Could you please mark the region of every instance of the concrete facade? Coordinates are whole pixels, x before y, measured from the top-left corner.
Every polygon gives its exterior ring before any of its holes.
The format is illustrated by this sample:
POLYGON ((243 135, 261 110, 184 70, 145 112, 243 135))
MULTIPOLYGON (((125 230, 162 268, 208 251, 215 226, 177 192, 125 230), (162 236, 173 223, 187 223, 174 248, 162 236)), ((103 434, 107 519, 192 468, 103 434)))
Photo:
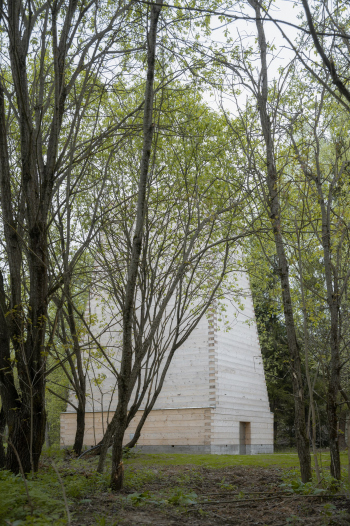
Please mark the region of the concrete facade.
MULTIPOLYGON (((253 454, 273 452, 273 415, 270 411, 261 354, 248 279, 242 272, 239 276, 239 284, 245 295, 240 301, 245 309, 239 309, 235 303, 227 301, 222 305, 226 312, 212 312, 210 316, 203 318, 183 345, 176 351, 159 397, 143 428, 138 447, 147 452, 177 452, 225 454, 253 454)), ((102 437, 107 424, 116 406, 116 377, 110 369, 102 364, 97 374, 104 380, 90 384, 90 396, 87 408, 85 442, 87 446, 95 445, 102 437)), ((69 446, 73 444, 76 426, 74 410, 68 405, 67 412, 61 414, 61 446, 69 446)), ((102 344, 113 354, 113 343, 119 336, 118 327, 113 328, 102 336, 102 344)), ((126 432, 125 443, 132 437, 142 412, 142 405, 126 432)), ((108 318, 107 310, 92 298, 90 308, 99 317, 108 318)), ((114 361, 118 364, 118 351, 114 355, 114 361)))

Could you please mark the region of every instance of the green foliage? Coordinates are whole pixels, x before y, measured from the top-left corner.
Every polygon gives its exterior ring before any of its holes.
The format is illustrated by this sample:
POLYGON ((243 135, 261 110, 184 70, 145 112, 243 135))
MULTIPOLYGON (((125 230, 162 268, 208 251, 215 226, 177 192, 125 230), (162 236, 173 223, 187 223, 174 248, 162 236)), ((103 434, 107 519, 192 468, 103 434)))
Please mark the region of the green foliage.
POLYGON ((48 447, 46 447, 43 451, 42 460, 50 462, 51 457, 52 458, 56 459, 59 461, 64 459, 67 453, 65 448, 60 448, 56 443, 55 445, 48 447))
POLYGON ((60 518, 57 513, 54 513, 49 515, 41 514, 34 516, 31 515, 26 517, 25 519, 19 519, 12 522, 6 521, 5 525, 14 526, 47 526, 52 525, 56 526, 63 525, 61 526, 67 525, 66 518, 60 518))
POLYGON ((281 487, 287 491, 292 493, 306 495, 320 495, 324 494, 327 490, 320 488, 316 488, 313 482, 303 483, 300 478, 297 478, 292 480, 288 483, 281 484, 281 487))
POLYGON ((47 475, 42 475, 36 479, 29 477, 27 481, 30 497, 33 507, 33 514, 29 504, 23 479, 20 475, 14 475, 7 471, 0 471, 0 526, 7 524, 6 519, 16 525, 32 525, 66 524, 64 503, 61 497, 61 489, 55 473, 53 470, 47 475))
POLYGON ((68 498, 72 498, 76 499, 78 498, 82 499, 98 491, 107 490, 108 484, 108 474, 102 474, 95 472, 83 474, 79 473, 75 474, 71 469, 68 470, 64 479, 65 490, 68 498))
POLYGON ((176 477, 176 484, 181 485, 200 485, 203 483, 204 479, 203 475, 199 472, 195 470, 191 469, 186 472, 181 474, 176 477))
POLYGON ((287 524, 287 525, 294 526, 304 522, 301 518, 294 514, 286 518, 287 524))
POLYGON ((128 495, 127 500, 128 501, 132 503, 133 505, 138 506, 144 504, 146 504, 163 505, 167 503, 167 501, 163 499, 157 499, 148 491, 144 491, 146 492, 139 493, 135 493, 128 495))
POLYGON ((131 470, 127 469, 125 473, 124 486, 127 489, 136 489, 141 488, 144 484, 149 483, 155 480, 160 475, 152 469, 136 470, 131 470))
POLYGON ((226 482, 226 477, 222 477, 224 478, 218 483, 219 488, 222 490, 229 491, 237 489, 237 486, 234 485, 226 482))
MULTIPOLYGON (((52 467, 45 467, 45 469, 34 476, 29 476, 27 480, 28 488, 33 511, 28 500, 24 483, 21 475, 14 475, 6 471, 0 471, 0 526, 8 524, 4 521, 8 520, 19 525, 25 524, 46 525, 53 524, 57 525, 66 524, 66 514, 62 492, 62 488, 56 473, 52 467)), ((109 478, 107 474, 100 474, 95 471, 87 470, 82 471, 81 466, 72 461, 69 467, 62 467, 62 462, 57 459, 57 462, 69 504, 72 505, 72 500, 79 500, 80 504, 90 502, 89 497, 97 493, 107 491, 109 478)))
MULTIPOLYGON (((294 445, 294 399, 292 395, 292 386, 290 376, 290 361, 284 319, 281 312, 280 299, 280 289, 278 277, 274 274, 273 270, 263 258, 263 253, 258 257, 257 247, 252 243, 250 259, 254 259, 254 265, 256 270, 256 260, 260 261, 259 265, 265 270, 261 272, 251 272, 251 284, 258 331, 261 348, 270 406, 271 410, 274 414, 275 432, 275 446, 290 447, 294 445)), ((270 246, 270 255, 273 259, 274 252, 270 246)))
POLYGON ((124 449, 123 447, 123 459, 138 458, 140 454, 138 451, 133 448, 129 448, 125 447, 124 449))
POLYGON ((197 503, 198 495, 194 492, 185 493, 182 489, 178 488, 176 488, 172 496, 168 498, 168 503, 177 506, 185 506, 197 503))
POLYGON ((148 491, 140 492, 136 492, 127 496, 126 500, 131 503, 135 506, 139 506, 144 504, 163 505, 169 504, 175 506, 185 506, 197 503, 198 496, 194 491, 186 492, 181 488, 176 487, 171 490, 170 495, 167 496, 167 498, 156 498, 152 493, 148 491))
MULTIPOLYGON (((284 454, 247 456, 229 455, 199 455, 161 454, 147 455, 141 454, 137 457, 125 460, 126 467, 125 474, 126 489, 133 491, 129 496, 108 496, 123 505, 159 507, 163 506, 184 507, 199 503, 199 498, 196 492, 192 489, 194 485, 201 484, 206 476, 193 466, 202 466, 209 469, 219 469, 234 466, 246 467, 255 466, 267 467, 276 466, 284 468, 294 466, 282 476, 284 481, 282 488, 289 494, 320 495, 331 492, 348 491, 348 484, 334 485, 334 481, 326 471, 322 488, 318 488, 316 483, 302 484, 299 471, 295 467, 298 463, 296 452, 284 454), (164 479, 163 471, 156 466, 187 466, 181 470, 176 470, 176 478, 164 479), (160 491, 146 486, 160 481, 160 491)), ((0 470, 0 526, 19 525, 53 525, 58 526, 66 524, 66 514, 62 494, 62 487, 53 468, 45 463, 41 467, 41 471, 34 476, 29 476, 27 481, 33 508, 33 512, 29 505, 22 477, 0 470)), ((101 475, 94 470, 96 459, 62 461, 56 457, 55 461, 63 483, 72 515, 75 510, 91 504, 91 510, 96 513, 93 524, 104 526, 113 526, 119 523, 117 518, 103 516, 100 511, 93 509, 94 503, 104 505, 108 489, 109 473, 101 475)), ((332 524, 327 520, 340 516, 341 512, 330 507, 324 507, 323 524, 332 524)), ((236 490, 235 486, 227 483, 224 476, 217 485, 222 490, 227 491, 236 490)), ((249 491, 242 491, 236 496, 237 500, 247 498, 249 491)), ((323 462, 329 461, 329 454, 322 454, 323 462)), ((347 462, 347 454, 342 454, 343 464, 347 462)))
POLYGON ((345 480, 339 481, 333 478, 328 471, 323 470, 321 483, 318 485, 316 479, 307 483, 303 483, 301 480, 299 470, 290 470, 284 474, 283 478, 284 482, 280 486, 290 493, 309 495, 317 495, 338 493, 339 491, 348 492, 348 485, 345 480))

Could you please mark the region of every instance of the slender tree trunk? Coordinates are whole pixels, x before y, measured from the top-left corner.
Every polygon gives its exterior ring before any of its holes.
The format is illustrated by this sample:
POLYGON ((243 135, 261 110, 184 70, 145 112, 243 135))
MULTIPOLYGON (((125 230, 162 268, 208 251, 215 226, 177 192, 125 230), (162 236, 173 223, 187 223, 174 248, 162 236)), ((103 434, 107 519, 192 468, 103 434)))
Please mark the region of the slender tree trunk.
POLYGON ((338 439, 337 399, 338 387, 338 379, 336 374, 332 370, 331 373, 327 397, 327 411, 329 434, 329 443, 331 459, 331 463, 330 470, 331 474, 335 479, 340 480, 341 478, 341 472, 340 457, 338 439))
MULTIPOLYGON (((112 454, 111 487, 115 490, 121 490, 123 483, 122 460, 122 445, 127 423, 127 413, 131 390, 130 381, 132 366, 133 332, 133 319, 134 299, 139 263, 142 248, 146 203, 146 194, 154 126, 153 121, 153 88, 155 69, 157 26, 163 0, 159 0, 151 7, 150 26, 147 38, 148 53, 147 58, 147 74, 143 123, 143 150, 141 159, 136 222, 131 258, 125 294, 125 301, 123 315, 123 351, 120 374, 118 382, 118 403, 115 415, 116 428, 114 433, 113 450, 112 454)), ((102 447, 99 465, 100 470, 103 465, 107 450, 107 442, 102 447)))
MULTIPOLYGON (((305 372, 307 380, 311 413, 311 420, 312 424, 311 429, 311 438, 317 483, 321 483, 321 478, 316 447, 316 424, 317 426, 313 391, 313 387, 310 376, 309 359, 309 336, 307 316, 307 309, 304 286, 303 279, 300 238, 300 233, 296 220, 296 229, 298 248, 298 260, 299 268, 300 286, 302 303, 303 321, 304 345, 305 367, 305 372)), ((309 426, 308 424, 307 434, 309 430, 309 426)))
POLYGON ((345 450, 346 448, 346 426, 347 412, 343 410, 339 416, 339 432, 338 436, 339 450, 345 450))
MULTIPOLYGON (((81 349, 77 332, 72 303, 72 300, 69 288, 69 283, 67 278, 66 283, 66 295, 68 303, 68 315, 66 316, 70 329, 71 336, 73 343, 75 362, 69 353, 68 361, 70 365, 72 375, 74 382, 74 386, 78 397, 77 420, 77 427, 73 449, 78 457, 81 453, 84 439, 85 427, 86 386, 86 377, 84 372, 81 349)), ((65 333, 63 332, 65 339, 66 339, 65 333)))
POLYGON ((81 453, 83 445, 85 429, 85 396, 82 404, 79 397, 79 401, 77 415, 77 426, 74 445, 73 446, 73 450, 78 457, 81 453))
POLYGON ((254 8, 256 15, 256 22, 260 52, 261 66, 261 82, 259 86, 257 95, 260 118, 266 148, 267 178, 269 197, 268 205, 279 265, 279 272, 282 291, 283 306, 291 365, 293 392, 295 403, 295 425, 297 448, 299 458, 302 482, 307 482, 312 479, 310 451, 306 428, 304 394, 300 357, 295 328, 293 311, 289 281, 289 269, 281 230, 280 207, 278 184, 278 176, 274 156, 273 138, 271 130, 270 116, 267 109, 268 99, 267 54, 266 40, 259 6, 256 0, 249 0, 250 5, 254 8))
POLYGON ((348 483, 350 486, 350 410, 348 411, 347 420, 347 442, 348 460, 348 483))
POLYGON ((119 401, 118 399, 118 408, 116 413, 118 425, 113 438, 112 461, 112 466, 110 484, 111 488, 115 491, 121 490, 123 486, 123 470, 122 466, 123 444, 124 435, 127 427, 127 413, 128 397, 124 397, 119 401))
MULTIPOLYGON (((341 299, 339 294, 337 272, 331 260, 331 221, 330 216, 331 202, 329 202, 327 208, 325 202, 321 184, 321 173, 318 173, 315 180, 318 193, 322 217, 322 240, 324 260, 324 264, 327 292, 327 301, 330 313, 331 322, 330 335, 330 345, 331 357, 329 367, 329 378, 327 396, 327 413, 329 436, 329 443, 331 459, 331 464, 330 468, 331 474, 337 480, 341 480, 341 469, 338 438, 338 417, 337 419, 338 398, 340 387, 340 356, 339 317, 340 303, 341 299)), ((333 198, 330 192, 329 199, 333 198)))
POLYGON ((4 446, 4 434, 6 425, 6 421, 5 414, 3 407, 2 407, 0 411, 0 469, 4 469, 5 467, 6 458, 4 446))

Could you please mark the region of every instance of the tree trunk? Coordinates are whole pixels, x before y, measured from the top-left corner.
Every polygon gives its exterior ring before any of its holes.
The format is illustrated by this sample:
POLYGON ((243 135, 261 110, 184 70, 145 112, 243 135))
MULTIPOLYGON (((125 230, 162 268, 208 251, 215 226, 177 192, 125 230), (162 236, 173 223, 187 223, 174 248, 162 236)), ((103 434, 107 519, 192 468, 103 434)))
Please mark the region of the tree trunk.
MULTIPOLYGON (((318 462, 316 446, 316 416, 313 392, 313 386, 311 381, 309 363, 309 336, 307 314, 307 308, 306 301, 303 278, 303 270, 301 254, 300 233, 298 227, 297 220, 295 223, 297 239, 299 272, 301 297, 302 301, 303 322, 304 344, 305 368, 305 372, 307 380, 309 395, 309 401, 310 405, 312 426, 311 440, 314 460, 317 483, 320 484, 321 480, 321 476, 318 462)), ((307 432, 307 436, 309 436, 309 425, 308 423, 307 432)))
MULTIPOLYGON (((337 413, 338 401, 337 401, 340 381, 339 377, 340 367, 338 333, 338 312, 335 314, 331 312, 331 338, 331 352, 330 373, 328 390, 327 395, 327 411, 329 434, 329 443, 331 458, 331 463, 330 470, 331 474, 335 479, 340 480, 341 478, 341 469, 338 438, 338 422, 337 413)), ((334 310, 334 306, 331 310, 334 310)))
POLYGON ((3 406, 0 411, 0 470, 5 468, 6 456, 4 446, 4 435, 6 424, 5 414, 3 408, 3 406))
MULTIPOLYGON (((123 486, 123 481, 124 475, 122 458, 123 454, 123 440, 125 432, 127 425, 127 405, 128 401, 124 399, 124 403, 120 403, 119 417, 117 421, 120 422, 116 431, 114 435, 113 442, 112 459, 112 463, 110 485, 113 491, 117 491, 121 490, 123 486)), ((119 407, 119 401, 118 404, 119 407)))
POLYGON ((350 486, 350 411, 348 412, 347 425, 347 442, 348 460, 348 483, 350 486))
POLYGON ((261 66, 261 83, 258 87, 257 98, 261 124, 266 148, 267 182, 269 194, 268 205, 279 265, 279 272, 282 291, 283 306, 291 365, 293 391, 295 403, 295 425, 297 448, 300 465, 302 482, 309 482, 312 478, 309 445, 306 429, 304 395, 300 356, 295 328, 289 280, 289 269, 281 230, 280 207, 278 188, 278 176, 275 163, 273 140, 270 118, 267 108, 268 98, 267 55, 267 48, 264 30, 259 5, 255 0, 249 0, 250 5, 254 8, 256 15, 256 22, 260 52, 261 66))
MULTIPOLYGON (((82 353, 78 336, 74 314, 73 305, 70 290, 70 284, 68 278, 68 271, 66 271, 67 277, 65 280, 66 295, 68 303, 67 307, 68 313, 66 316, 67 321, 70 328, 70 333, 73 344, 75 363, 69 351, 67 353, 67 357, 71 370, 74 387, 78 398, 77 419, 77 426, 75 440, 73 449, 78 457, 81 453, 84 439, 85 427, 85 416, 86 394, 86 379, 83 366, 82 353)), ((62 318, 62 333, 65 341, 67 341, 65 333, 64 323, 62 318)))
POLYGON ((120 373, 118 381, 118 403, 116 412, 109 426, 101 449, 98 470, 102 472, 110 438, 114 435, 112 458, 111 487, 116 490, 121 489, 123 484, 122 469, 122 447, 123 439, 127 425, 127 411, 132 389, 130 384, 132 367, 133 350, 133 315, 135 291, 140 257, 141 253, 145 216, 146 193, 154 127, 153 120, 153 99, 156 50, 157 28, 159 16, 162 6, 163 0, 159 0, 151 7, 150 26, 147 38, 147 77, 145 91, 145 100, 143 122, 143 148, 140 169, 136 223, 132 246, 132 251, 125 293, 125 300, 123 314, 123 349, 120 373))
POLYGON ((7 447, 6 464, 6 469, 15 474, 21 473, 21 467, 25 474, 30 473, 34 467, 31 462, 31 455, 29 438, 31 434, 31 428, 30 424, 31 418, 30 412, 25 412, 22 407, 14 417, 8 416, 7 420, 9 432, 8 438, 12 445, 7 447), (18 458, 20 459, 21 465, 19 465, 18 458))
POLYGON ((338 438, 337 400, 340 388, 340 348, 339 325, 339 314, 341 298, 339 292, 337 271, 335 267, 332 263, 331 250, 331 224, 330 211, 332 202, 332 193, 329 192, 329 201, 326 205, 322 189, 321 176, 320 171, 315 179, 322 216, 322 240, 324 260, 324 264, 327 292, 327 301, 330 313, 331 322, 330 335, 330 346, 331 356, 329 368, 329 378, 327 396, 327 413, 329 436, 329 443, 331 459, 331 464, 330 468, 331 474, 337 480, 341 480, 341 469, 338 438))
POLYGON ((339 416, 339 426, 338 439, 339 449, 341 450, 345 450, 347 446, 346 437, 346 428, 347 412, 343 410, 339 416))
POLYGON ((85 429, 85 400, 81 403, 79 397, 79 401, 77 415, 77 426, 74 445, 73 450, 78 457, 81 453, 83 445, 85 429))

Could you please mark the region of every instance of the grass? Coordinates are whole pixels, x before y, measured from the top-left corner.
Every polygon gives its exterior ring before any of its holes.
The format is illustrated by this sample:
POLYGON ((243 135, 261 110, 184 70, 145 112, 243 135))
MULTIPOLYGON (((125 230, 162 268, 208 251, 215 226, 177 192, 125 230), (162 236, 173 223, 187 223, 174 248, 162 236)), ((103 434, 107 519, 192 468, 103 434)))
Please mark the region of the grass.
MULTIPOLYGON (((203 466, 217 469, 232 466, 261 467, 278 467, 282 469, 299 469, 299 464, 298 457, 296 452, 290 452, 286 453, 280 452, 272 454, 246 455, 207 455, 175 454, 142 454, 130 459, 124 461, 125 465, 136 466, 140 465, 145 466, 168 466, 172 465, 176 466, 185 465, 203 466)), ((330 456, 329 452, 323 452, 318 455, 319 460, 321 458, 323 467, 328 467, 330 463, 330 456)), ((347 453, 341 453, 341 462, 344 469, 348 465, 347 453)))

